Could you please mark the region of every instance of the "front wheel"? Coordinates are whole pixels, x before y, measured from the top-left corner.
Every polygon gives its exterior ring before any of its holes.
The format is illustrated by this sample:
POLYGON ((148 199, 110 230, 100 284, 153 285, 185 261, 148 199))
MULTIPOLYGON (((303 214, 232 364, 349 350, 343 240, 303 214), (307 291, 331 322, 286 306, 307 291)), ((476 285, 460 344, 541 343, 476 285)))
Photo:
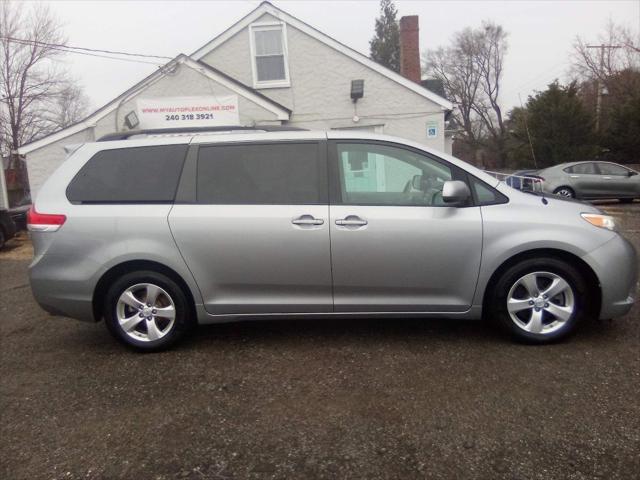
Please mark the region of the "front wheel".
POLYGON ((571 334, 579 322, 587 316, 590 309, 588 287, 581 272, 570 264, 560 259, 550 258, 533 258, 521 261, 506 270, 497 281, 489 298, 488 311, 498 322, 518 340, 530 343, 547 343, 559 340, 571 334))
POLYGON ((189 329, 192 324, 191 311, 186 295, 180 286, 169 277, 154 271, 141 271, 127 274, 121 277, 112 284, 107 293, 104 308, 104 316, 107 327, 112 335, 121 342, 140 351, 158 351, 168 348, 181 338, 189 329))
POLYGON ((634 198, 621 198, 620 197, 619 202, 624 203, 632 203, 634 200, 634 198))

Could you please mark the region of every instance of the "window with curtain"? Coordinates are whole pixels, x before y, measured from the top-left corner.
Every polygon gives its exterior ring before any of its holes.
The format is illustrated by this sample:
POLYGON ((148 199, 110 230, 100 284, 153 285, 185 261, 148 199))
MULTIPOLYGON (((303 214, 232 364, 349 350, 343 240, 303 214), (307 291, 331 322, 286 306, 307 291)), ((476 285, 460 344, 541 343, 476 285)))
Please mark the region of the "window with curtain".
POLYGON ((282 25, 269 25, 267 26, 256 26, 252 27, 253 42, 254 50, 254 75, 256 84, 261 85, 288 83, 288 77, 286 51, 283 37, 284 33, 282 25))

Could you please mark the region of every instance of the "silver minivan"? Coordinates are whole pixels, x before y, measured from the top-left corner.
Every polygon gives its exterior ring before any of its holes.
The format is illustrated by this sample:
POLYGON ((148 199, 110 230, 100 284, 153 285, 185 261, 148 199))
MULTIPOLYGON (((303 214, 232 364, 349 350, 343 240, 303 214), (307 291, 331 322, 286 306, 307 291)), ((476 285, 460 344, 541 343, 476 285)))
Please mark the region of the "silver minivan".
POLYGON ((116 339, 141 350, 158 350, 173 344, 196 324, 272 318, 439 317, 495 320, 518 339, 532 343, 545 343, 565 337, 585 318, 611 318, 626 314, 633 304, 637 279, 637 261, 633 246, 617 233, 613 219, 592 206, 560 198, 520 192, 460 160, 403 139, 352 131, 252 131, 160 135, 150 133, 83 144, 74 151, 40 189, 28 220, 36 254, 29 271, 32 290, 40 306, 51 313, 91 321, 103 319, 116 339))

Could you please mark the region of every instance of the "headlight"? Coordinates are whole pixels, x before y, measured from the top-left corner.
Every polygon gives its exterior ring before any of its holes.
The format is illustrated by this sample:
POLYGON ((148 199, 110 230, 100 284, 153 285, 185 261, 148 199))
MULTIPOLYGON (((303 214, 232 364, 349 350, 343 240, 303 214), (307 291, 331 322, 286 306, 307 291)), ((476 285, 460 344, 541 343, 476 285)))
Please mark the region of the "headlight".
POLYGON ((595 226, 600 228, 604 228, 612 231, 616 231, 615 219, 611 216, 599 214, 583 213, 581 215, 586 221, 595 226))

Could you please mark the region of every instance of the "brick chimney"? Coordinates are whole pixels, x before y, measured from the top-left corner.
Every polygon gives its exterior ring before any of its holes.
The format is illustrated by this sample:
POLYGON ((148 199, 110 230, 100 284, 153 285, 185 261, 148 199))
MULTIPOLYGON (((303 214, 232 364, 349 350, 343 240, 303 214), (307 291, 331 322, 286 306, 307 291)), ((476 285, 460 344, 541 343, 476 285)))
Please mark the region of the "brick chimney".
POLYGON ((405 77, 419 84, 421 80, 420 58, 419 45, 419 18, 416 14, 409 16, 405 16, 400 18, 400 73, 405 77))

